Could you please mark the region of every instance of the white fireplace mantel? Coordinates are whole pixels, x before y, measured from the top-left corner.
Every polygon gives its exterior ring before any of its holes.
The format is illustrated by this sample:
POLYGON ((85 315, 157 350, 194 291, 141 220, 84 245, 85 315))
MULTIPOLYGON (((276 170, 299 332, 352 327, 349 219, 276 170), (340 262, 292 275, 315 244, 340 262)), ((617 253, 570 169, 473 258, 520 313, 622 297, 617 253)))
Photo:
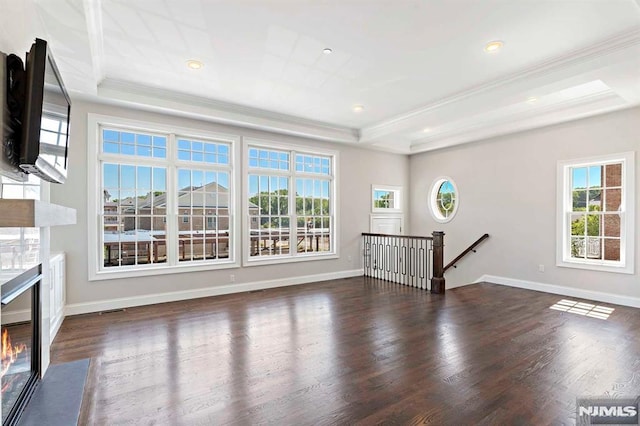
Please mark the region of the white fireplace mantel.
POLYGON ((63 225, 71 225, 76 223, 76 210, 74 209, 38 200, 16 199, 0 199, 0 227, 47 227, 63 225))

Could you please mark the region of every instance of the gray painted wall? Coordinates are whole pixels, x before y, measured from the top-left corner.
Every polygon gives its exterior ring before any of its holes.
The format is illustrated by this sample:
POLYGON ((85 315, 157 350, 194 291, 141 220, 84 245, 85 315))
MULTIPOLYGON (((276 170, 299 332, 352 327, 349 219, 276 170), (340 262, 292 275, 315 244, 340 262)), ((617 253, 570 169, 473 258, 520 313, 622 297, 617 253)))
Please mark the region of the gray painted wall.
MULTIPOLYGON (((182 118, 84 102, 77 101, 73 104, 71 128, 69 177, 65 185, 51 185, 51 202, 77 209, 78 225, 53 228, 51 233, 52 251, 63 251, 67 253, 67 303, 74 305, 112 299, 127 298, 146 295, 198 289, 229 284, 229 274, 235 274, 235 284, 352 270, 361 268, 360 233, 369 231, 369 216, 371 208, 371 184, 399 185, 408 190, 409 161, 407 156, 373 151, 350 146, 277 135, 259 131, 238 128, 182 118), (339 151, 339 259, 315 261, 204 272, 194 272, 148 277, 88 282, 87 252, 97 248, 89 248, 87 238, 87 113, 93 113, 212 131, 280 141, 291 144, 323 147, 339 151), (350 255, 353 261, 347 260, 350 255)), ((404 196, 404 211, 409 207, 404 196)))
MULTIPOLYGON (((492 236, 475 253, 470 254, 455 268, 446 273, 447 287, 467 284, 486 274, 509 278, 611 293, 625 296, 640 297, 638 237, 634 236, 636 246, 635 275, 630 275, 555 267, 556 239, 556 169, 558 161, 639 150, 640 146, 640 107, 614 113, 421 154, 410 157, 410 227, 413 234, 426 234, 437 228, 445 232, 445 262, 449 261, 485 232, 492 236), (434 180, 441 175, 450 176, 457 184, 460 195, 460 205, 456 216, 449 224, 437 224, 428 212, 427 195, 434 180), (537 271, 540 264, 545 265, 545 273, 537 271)), ((640 188, 640 155, 636 154, 636 188, 640 188)), ((636 230, 640 228, 640 210, 636 193, 636 230)))

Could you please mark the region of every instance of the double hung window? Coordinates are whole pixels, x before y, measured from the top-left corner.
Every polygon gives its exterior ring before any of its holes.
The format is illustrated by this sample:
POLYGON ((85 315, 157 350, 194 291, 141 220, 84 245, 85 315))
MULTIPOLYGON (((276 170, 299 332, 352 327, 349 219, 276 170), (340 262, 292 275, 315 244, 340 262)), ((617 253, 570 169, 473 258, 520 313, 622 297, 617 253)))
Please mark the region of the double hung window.
POLYGON ((94 240, 100 248, 94 267, 94 279, 102 272, 105 278, 125 276, 128 271, 136 275, 166 270, 173 267, 229 265, 234 263, 234 236, 233 155, 233 140, 188 136, 181 130, 152 131, 126 125, 102 123, 94 119, 93 125, 98 137, 97 149, 96 193, 91 204, 96 206, 97 231, 94 240))
POLYGON ((558 178, 558 219, 559 225, 557 265, 614 272, 633 273, 634 171, 634 153, 627 153, 598 158, 563 162, 559 163, 558 178))
POLYGON ((284 149, 275 145, 249 144, 246 150, 247 183, 246 200, 246 255, 249 262, 294 258, 299 260, 335 254, 335 154, 304 149, 284 149))

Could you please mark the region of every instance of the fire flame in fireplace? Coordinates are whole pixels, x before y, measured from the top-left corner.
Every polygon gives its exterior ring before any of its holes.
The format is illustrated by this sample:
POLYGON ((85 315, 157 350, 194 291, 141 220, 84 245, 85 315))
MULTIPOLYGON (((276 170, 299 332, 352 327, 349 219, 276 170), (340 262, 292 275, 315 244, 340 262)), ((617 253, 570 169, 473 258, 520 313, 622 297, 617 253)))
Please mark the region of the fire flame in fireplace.
POLYGON ((0 377, 4 376, 7 372, 12 364, 17 360, 19 354, 23 352, 27 348, 24 343, 17 345, 12 345, 10 336, 6 327, 2 332, 1 360, 1 370, 0 377))

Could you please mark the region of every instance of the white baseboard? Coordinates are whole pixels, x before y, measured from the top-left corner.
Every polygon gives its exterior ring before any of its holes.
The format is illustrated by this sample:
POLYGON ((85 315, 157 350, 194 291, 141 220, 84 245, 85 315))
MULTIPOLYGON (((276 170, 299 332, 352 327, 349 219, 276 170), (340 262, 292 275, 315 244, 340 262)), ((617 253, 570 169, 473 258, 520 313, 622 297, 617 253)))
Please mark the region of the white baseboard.
POLYGON ((64 319, 66 316, 66 311, 63 307, 61 315, 57 316, 54 320, 53 324, 50 325, 50 341, 52 344, 62 324, 64 319))
POLYGON ((461 283, 455 284, 450 284, 448 281, 446 284, 446 290, 462 287, 474 284, 477 282, 466 282, 466 281, 461 283))
POLYGON ((221 295, 251 291, 310 283, 359 276, 363 275, 363 269, 335 272, 271 280, 247 283, 229 284, 220 286, 189 290, 146 295, 133 297, 112 299, 94 302, 68 304, 65 308, 65 315, 74 315, 105 311, 140 306, 221 295))
POLYGON ((640 308, 640 298, 613 294, 564 286, 514 279, 490 275, 483 275, 474 282, 486 282, 508 286, 555 294, 614 304, 631 307, 640 308))

